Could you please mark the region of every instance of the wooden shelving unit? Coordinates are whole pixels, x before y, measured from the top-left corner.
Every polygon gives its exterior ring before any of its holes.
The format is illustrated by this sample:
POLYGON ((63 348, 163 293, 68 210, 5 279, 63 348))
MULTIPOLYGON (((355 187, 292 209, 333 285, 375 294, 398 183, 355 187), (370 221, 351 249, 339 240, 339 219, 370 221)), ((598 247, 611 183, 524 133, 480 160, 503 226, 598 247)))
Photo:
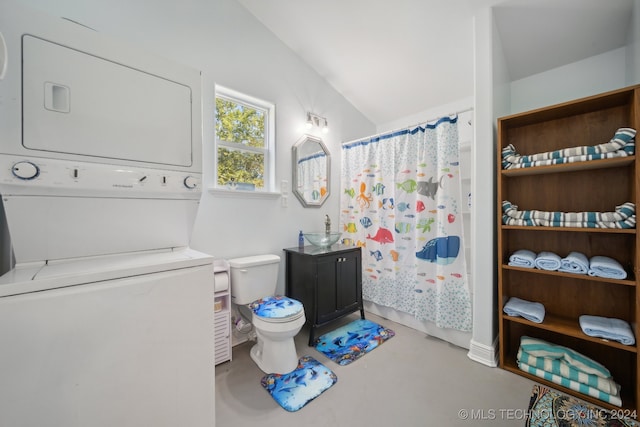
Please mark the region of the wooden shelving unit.
POLYGON ((630 127, 638 130, 640 126, 640 85, 498 119, 497 175, 498 249, 498 274, 500 367, 606 408, 614 406, 521 371, 516 364, 521 335, 527 335, 571 348, 605 365, 611 372, 615 381, 621 385, 621 396, 624 409, 637 410, 640 406, 640 360, 638 356, 638 343, 632 346, 588 336, 582 332, 578 320, 580 315, 586 314, 623 319, 631 324, 637 339, 640 299, 638 288, 639 245, 640 237, 635 229, 606 229, 508 226, 502 224, 502 201, 507 200, 522 210, 534 209, 544 211, 577 212, 585 211, 608 212, 625 202, 637 203, 640 186, 638 171, 638 156, 547 166, 507 170, 501 170, 501 150, 512 143, 519 154, 527 155, 583 145, 590 146, 608 142, 619 128, 630 127), (509 256, 518 249, 528 249, 534 252, 551 251, 563 257, 572 251, 583 252, 587 257, 602 255, 614 258, 624 266, 628 274, 626 280, 614 280, 584 275, 508 266, 509 256), (545 306, 546 315, 543 322, 538 324, 519 317, 506 316, 501 309, 511 296, 538 302, 545 306))

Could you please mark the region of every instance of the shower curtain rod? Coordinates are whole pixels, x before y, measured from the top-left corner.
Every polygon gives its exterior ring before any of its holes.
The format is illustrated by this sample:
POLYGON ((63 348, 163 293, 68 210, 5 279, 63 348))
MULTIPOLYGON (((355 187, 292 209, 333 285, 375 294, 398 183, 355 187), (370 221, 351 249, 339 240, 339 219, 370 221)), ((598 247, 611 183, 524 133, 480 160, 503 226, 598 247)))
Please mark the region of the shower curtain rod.
POLYGON ((389 134, 391 134, 407 129, 414 128, 446 116, 457 115, 474 110, 473 106, 465 109, 456 111, 447 115, 444 115, 420 122, 416 124, 399 128, 393 130, 371 135, 366 137, 358 138, 348 141, 341 143, 344 145, 359 141, 370 139, 378 137, 389 134))

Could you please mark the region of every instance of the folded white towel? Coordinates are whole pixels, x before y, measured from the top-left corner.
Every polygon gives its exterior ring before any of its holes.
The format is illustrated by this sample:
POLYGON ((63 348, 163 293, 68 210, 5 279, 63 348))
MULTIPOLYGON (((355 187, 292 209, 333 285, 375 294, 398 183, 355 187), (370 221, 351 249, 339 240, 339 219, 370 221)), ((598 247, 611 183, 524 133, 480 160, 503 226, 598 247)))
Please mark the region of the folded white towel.
POLYGON ((561 260, 561 266, 558 271, 579 274, 587 274, 589 269, 589 260, 585 254, 578 252, 572 252, 561 260))
POLYGON ((507 302, 503 308, 503 311, 510 316, 520 316, 535 323, 542 323, 545 315, 545 307, 540 303, 527 301, 512 296, 507 302))
POLYGON ((590 264, 588 274, 591 276, 616 279, 625 279, 628 275, 620 263, 612 258, 604 256, 595 256, 590 259, 590 264))
POLYGON ((554 271, 559 269, 561 265, 561 260, 560 256, 552 252, 544 251, 537 254, 535 261, 535 266, 540 269, 554 271))
POLYGON ((580 325, 584 333, 590 336, 614 340, 626 345, 631 345, 635 344, 635 337, 629 323, 621 319, 587 315, 583 315, 579 317, 580 325))
POLYGON ((528 268, 533 268, 535 265, 536 254, 532 251, 525 249, 521 249, 516 251, 510 256, 508 265, 513 266, 528 268))

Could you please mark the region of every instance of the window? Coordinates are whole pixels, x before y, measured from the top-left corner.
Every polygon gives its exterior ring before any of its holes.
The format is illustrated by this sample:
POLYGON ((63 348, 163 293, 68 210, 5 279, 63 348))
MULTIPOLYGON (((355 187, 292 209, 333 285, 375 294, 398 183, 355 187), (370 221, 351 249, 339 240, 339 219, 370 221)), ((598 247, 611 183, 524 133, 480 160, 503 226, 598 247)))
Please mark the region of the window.
POLYGON ((274 136, 275 108, 272 104, 216 85, 216 94, 215 98, 216 108, 216 187, 237 190, 262 191, 273 192, 275 170, 274 169, 275 149, 274 136))

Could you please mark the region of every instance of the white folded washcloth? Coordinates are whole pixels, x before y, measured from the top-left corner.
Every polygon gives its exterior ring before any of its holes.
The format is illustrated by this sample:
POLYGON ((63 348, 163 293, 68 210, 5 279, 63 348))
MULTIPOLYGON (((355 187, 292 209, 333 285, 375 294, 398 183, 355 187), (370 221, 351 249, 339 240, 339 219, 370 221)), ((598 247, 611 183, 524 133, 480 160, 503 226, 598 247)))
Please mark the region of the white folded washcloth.
POLYGON ((590 260, 590 264, 588 274, 592 276, 615 279, 625 279, 628 275, 620 263, 612 258, 604 256, 593 256, 590 260))
POLYGON ((587 274, 589 269, 589 259, 582 253, 574 251, 561 260, 561 266, 558 271, 579 274, 587 274))
POLYGON ((545 308, 541 303, 528 301, 515 297, 511 297, 507 302, 503 308, 503 311, 510 316, 519 316, 536 323, 542 323, 545 315, 545 308))
POLYGON ((590 336, 614 340, 626 345, 631 345, 635 344, 635 337, 629 323, 621 319, 587 315, 583 315, 579 317, 579 322, 582 329, 585 334, 590 336))
POLYGON ((552 252, 547 251, 543 251, 538 253, 535 260, 535 266, 540 269, 554 271, 559 269, 561 265, 561 260, 560 256, 552 252))
POLYGON ((521 249, 516 251, 510 256, 508 265, 526 268, 532 268, 535 266, 535 262, 536 254, 532 251, 525 249, 521 249))

